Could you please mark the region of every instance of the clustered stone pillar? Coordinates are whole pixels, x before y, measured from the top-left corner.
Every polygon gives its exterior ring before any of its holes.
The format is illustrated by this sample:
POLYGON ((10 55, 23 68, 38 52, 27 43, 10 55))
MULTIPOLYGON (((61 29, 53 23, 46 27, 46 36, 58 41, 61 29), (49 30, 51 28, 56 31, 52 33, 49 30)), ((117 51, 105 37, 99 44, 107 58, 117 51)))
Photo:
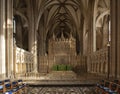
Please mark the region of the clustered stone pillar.
POLYGON ((0 60, 1 63, 0 68, 1 66, 0 70, 1 69, 0 71, 2 75, 2 77, 12 77, 13 75, 13 70, 14 72, 13 67, 13 20, 12 22, 13 18, 13 1, 11 0, 0 0, 0 10, 1 8, 0 13, 1 14, 0 21, 1 21, 0 28, 0 46, 1 44, 0 48, 1 46, 0 51, 0 57, 1 55, 0 60))
POLYGON ((6 62, 8 65, 7 75, 8 77, 12 77, 13 75, 13 70, 14 72, 13 67, 13 1, 11 0, 6 0, 7 2, 6 1, 7 5, 7 16, 6 17, 7 23, 6 27, 7 25, 6 30, 6 54, 7 52, 6 57, 7 57, 6 62))
POLYGON ((4 3, 5 5, 5 0, 0 0, 0 75, 1 73, 0 77, 5 77, 6 70, 5 67, 5 28, 4 30, 3 25, 5 21, 5 8, 4 3))
MULTIPOLYGON (((29 32, 29 41, 30 39, 29 44, 29 51, 34 55, 34 59, 33 63, 34 65, 33 66, 33 70, 30 71, 33 72, 37 73, 38 71, 38 62, 37 58, 38 60, 37 53, 37 42, 38 44, 37 39, 37 31, 32 30, 32 31, 29 32)), ((29 66, 30 68, 30 65, 29 66)))
POLYGON ((35 60, 34 65, 34 72, 37 73, 38 71, 38 62, 37 58, 38 60, 37 51, 37 34, 36 33, 38 32, 35 32, 35 39, 34 52, 34 62, 35 60))
POLYGON ((111 0, 111 36, 112 34, 111 39, 111 56, 110 71, 110 75, 116 78, 120 78, 120 67, 119 69, 120 65, 120 15, 119 17, 120 13, 120 10, 119 12, 120 8, 120 0, 111 0))

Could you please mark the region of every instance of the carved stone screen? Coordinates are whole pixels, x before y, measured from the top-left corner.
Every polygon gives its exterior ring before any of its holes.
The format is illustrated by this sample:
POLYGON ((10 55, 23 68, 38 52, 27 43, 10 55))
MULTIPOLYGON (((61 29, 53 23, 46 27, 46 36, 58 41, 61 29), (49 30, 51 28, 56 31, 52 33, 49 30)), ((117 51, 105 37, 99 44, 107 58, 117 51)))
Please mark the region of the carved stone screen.
POLYGON ((54 52, 54 55, 66 55, 70 54, 70 46, 69 42, 61 41, 57 41, 55 42, 54 43, 54 44, 51 50, 54 52))
MULTIPOLYGON (((54 58, 53 62, 55 63, 53 64, 69 64, 70 62, 71 61, 72 61, 71 58, 69 57, 74 56, 72 57, 76 56, 76 41, 75 40, 72 36, 68 39, 63 38, 57 39, 50 39, 49 42, 48 53, 49 57, 53 56, 54 58)), ((74 62, 71 62, 71 64, 72 63, 74 62)))

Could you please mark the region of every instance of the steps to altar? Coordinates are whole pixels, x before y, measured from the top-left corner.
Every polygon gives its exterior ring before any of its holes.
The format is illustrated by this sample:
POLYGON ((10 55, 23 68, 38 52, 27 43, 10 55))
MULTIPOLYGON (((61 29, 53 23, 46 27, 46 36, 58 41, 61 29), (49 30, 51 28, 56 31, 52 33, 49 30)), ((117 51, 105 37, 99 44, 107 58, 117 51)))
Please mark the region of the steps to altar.
POLYGON ((80 74, 79 75, 75 73, 72 71, 63 71, 65 72, 61 71, 53 71, 47 74, 38 74, 40 75, 36 74, 32 74, 30 77, 30 75, 26 77, 21 77, 24 81, 30 85, 41 85, 39 86, 43 85, 47 85, 45 86, 50 85, 50 86, 53 85, 68 85, 72 86, 71 85, 75 86, 77 85, 82 86, 86 85, 84 86, 88 85, 86 86, 90 85, 94 85, 101 79, 103 79, 103 76, 101 77, 97 75, 93 75, 88 73, 80 74))

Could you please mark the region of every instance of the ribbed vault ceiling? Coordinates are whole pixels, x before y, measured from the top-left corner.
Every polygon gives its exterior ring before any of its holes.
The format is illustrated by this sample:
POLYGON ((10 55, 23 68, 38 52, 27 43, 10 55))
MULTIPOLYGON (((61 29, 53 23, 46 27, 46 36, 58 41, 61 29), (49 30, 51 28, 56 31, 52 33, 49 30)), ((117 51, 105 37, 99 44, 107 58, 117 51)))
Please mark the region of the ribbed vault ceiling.
POLYGON ((58 36, 63 32, 65 36, 70 36, 68 35, 72 32, 74 35, 74 37, 76 33, 80 27, 81 23, 81 16, 81 14, 83 18, 84 17, 86 12, 89 7, 89 1, 91 0, 14 0, 14 14, 20 15, 23 19, 22 20, 24 21, 22 21, 26 26, 26 23, 29 23, 28 19, 29 17, 27 16, 29 16, 27 11, 29 11, 31 6, 33 9, 35 16, 36 23, 35 23, 37 30, 39 26, 39 23, 41 23, 41 19, 46 19, 44 20, 46 31, 47 33, 48 31, 48 35, 50 38, 51 34, 55 33, 56 36, 58 36), (46 18, 44 17, 45 15, 46 17, 46 18))
POLYGON ((69 37, 70 33, 76 34, 76 33, 72 31, 76 31, 72 29, 75 28, 79 28, 80 24, 81 11, 80 8, 80 0, 46 0, 45 6, 43 7, 46 7, 46 10, 44 11, 45 13, 42 14, 47 15, 46 22, 46 27, 49 32, 48 33, 48 37, 50 37, 53 33, 57 36, 55 37, 59 37, 61 34, 62 33, 63 33, 65 37, 69 37), (45 12, 47 11, 47 13, 45 12))
MULTIPOLYGON (((92 2, 94 2, 94 0, 14 0, 14 14, 17 15, 21 16, 23 24, 26 26, 29 22, 28 20, 29 16, 28 11, 30 11, 30 8, 33 8, 35 18, 36 24, 35 22, 36 27, 36 31, 38 29, 39 25, 40 22, 41 24, 41 19, 46 19, 44 20, 46 31, 47 33, 48 31, 48 35, 50 35, 54 32, 57 36, 58 35, 63 31, 66 36, 69 35, 70 32, 74 33, 78 32, 79 29, 81 24, 81 19, 83 19, 86 15, 89 10, 90 4, 92 2)), ((103 12, 110 8, 110 3, 109 5, 110 0, 95 0, 98 1, 98 15, 103 12)), ((89 17, 88 14, 87 16, 89 17)))
MULTIPOLYGON (((110 6, 110 0, 13 0, 14 10, 14 15, 17 15, 17 19, 21 20, 21 22, 20 22, 23 26, 24 27, 22 28, 27 27, 38 33, 38 37, 40 36, 41 38, 42 33, 40 32, 44 32, 44 40, 49 40, 53 35, 54 32, 55 36, 59 38, 63 32, 64 36, 64 37, 68 38, 70 35, 71 33, 77 40, 79 44, 80 40, 81 42, 83 38, 84 25, 88 25, 89 26, 85 26, 90 29, 89 23, 91 23, 90 20, 92 21, 92 17, 90 17, 94 14, 93 12, 92 5, 93 7, 96 1, 97 3, 97 9, 95 10, 97 15, 96 20, 104 11, 109 10, 110 6)), ((86 29, 86 31, 84 32, 90 31, 86 29)))

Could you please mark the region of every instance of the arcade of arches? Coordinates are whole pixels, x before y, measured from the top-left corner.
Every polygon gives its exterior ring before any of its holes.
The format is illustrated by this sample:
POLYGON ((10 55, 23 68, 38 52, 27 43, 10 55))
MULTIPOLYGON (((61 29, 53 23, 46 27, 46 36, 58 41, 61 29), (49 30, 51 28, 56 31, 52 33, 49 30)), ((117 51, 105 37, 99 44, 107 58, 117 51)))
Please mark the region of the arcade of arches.
POLYGON ((119 13, 120 5, 120 0, 0 0, 0 77, 5 78, 27 77, 31 76, 40 78, 44 74, 48 74, 54 71, 64 71, 68 70, 73 72, 78 75, 81 73, 86 73, 96 74, 106 78, 120 78, 120 20, 119 13))

